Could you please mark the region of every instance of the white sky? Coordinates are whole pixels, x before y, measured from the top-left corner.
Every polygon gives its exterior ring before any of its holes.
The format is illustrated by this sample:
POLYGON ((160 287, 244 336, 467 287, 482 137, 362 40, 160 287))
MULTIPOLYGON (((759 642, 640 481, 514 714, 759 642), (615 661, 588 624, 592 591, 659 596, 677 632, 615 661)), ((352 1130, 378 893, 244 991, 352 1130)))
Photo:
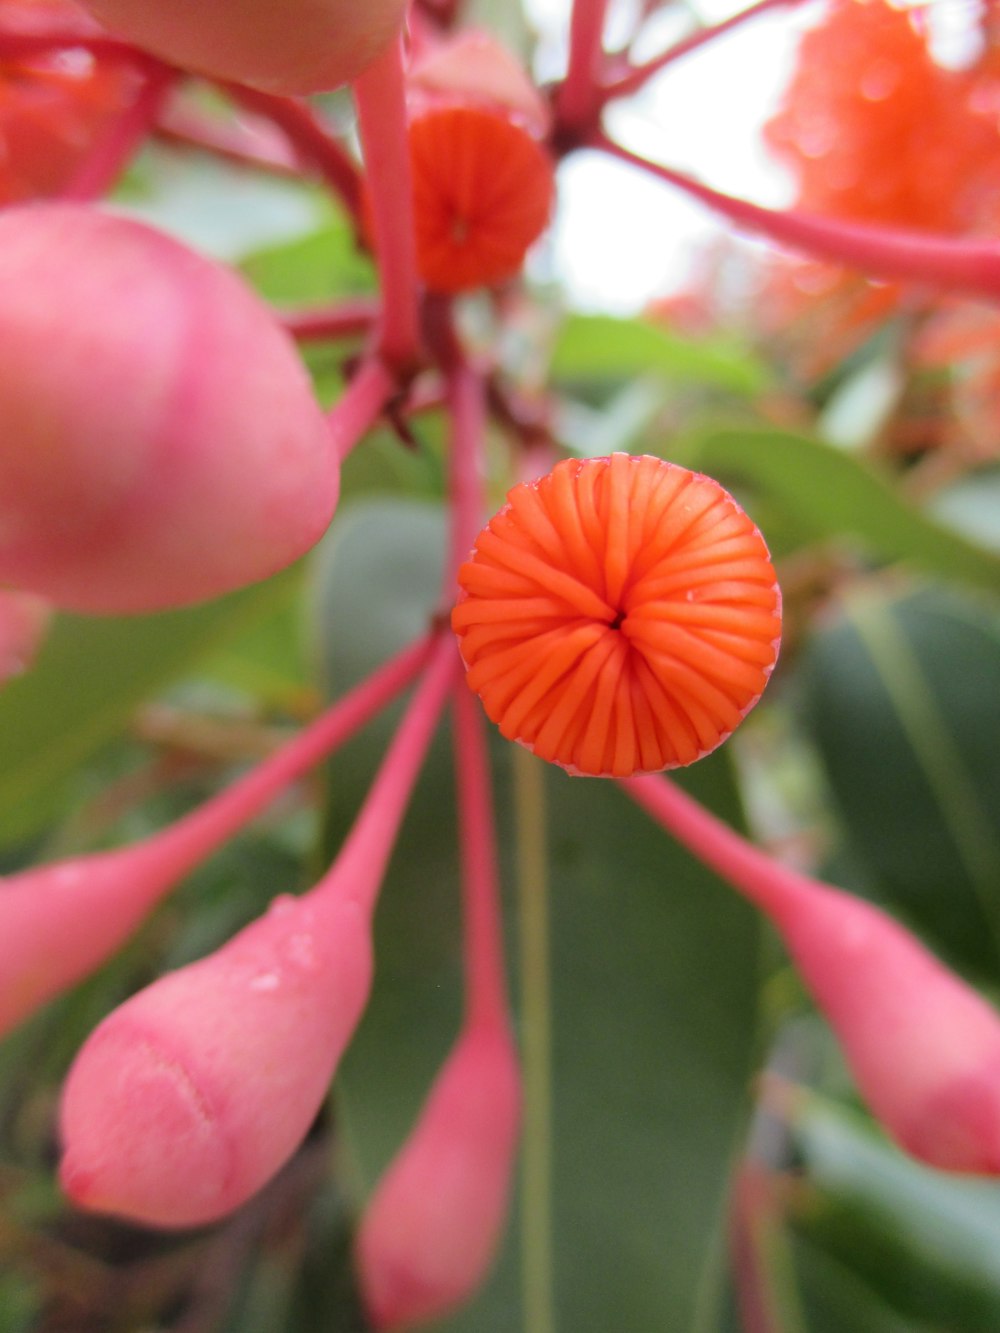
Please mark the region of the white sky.
MULTIPOLYGON (((758 133, 790 71, 797 36, 804 24, 799 11, 778 11, 753 20, 665 70, 639 95, 615 109, 607 121, 615 136, 635 150, 692 173, 718 188, 778 207, 790 197, 788 182, 762 149, 758 133)), ((548 262, 577 305, 621 313, 636 311, 651 298, 679 286, 690 267, 692 251, 726 230, 703 208, 641 172, 591 153, 576 155, 559 170, 559 205, 548 262)), ((543 76, 557 74, 564 66, 568 0, 529 0, 527 11, 545 36, 540 56, 543 76)), ((745 7, 747 0, 699 0, 693 7, 708 21, 721 19, 745 7)), ((651 55, 682 35, 683 29, 660 22, 651 37, 651 55)), ((625 0, 612 10, 612 22, 630 8, 625 0)))
MULTIPOLYGON (((694 174, 715 187, 772 206, 782 206, 791 198, 790 181, 761 147, 760 132, 790 74, 798 35, 815 20, 818 5, 806 3, 796 9, 775 11, 753 19, 665 70, 638 96, 616 108, 608 123, 615 136, 634 150, 694 174)), ((546 266, 581 306, 621 313, 637 311, 651 298, 681 286, 691 266, 691 253, 727 230, 708 211, 637 170, 592 153, 576 155, 560 169, 558 211, 546 266)), ((552 78, 563 70, 570 0, 526 0, 528 13, 544 36, 538 75, 552 78)), ((940 57, 962 60, 977 0, 931 0, 930 11, 940 57)), ((707 21, 718 21, 746 7, 750 0, 691 0, 690 8, 707 21)), ((684 33, 682 27, 650 24, 650 49, 641 54, 655 54, 684 33)), ((627 24, 633 8, 631 0, 612 0, 610 37, 616 21, 627 24)))

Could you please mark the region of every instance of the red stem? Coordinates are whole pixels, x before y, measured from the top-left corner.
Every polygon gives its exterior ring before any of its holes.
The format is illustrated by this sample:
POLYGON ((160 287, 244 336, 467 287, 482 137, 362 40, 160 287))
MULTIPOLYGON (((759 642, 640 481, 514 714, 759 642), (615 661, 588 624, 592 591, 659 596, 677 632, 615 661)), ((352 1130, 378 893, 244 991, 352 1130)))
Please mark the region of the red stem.
POLYGON ((103 61, 114 59, 134 63, 159 63, 125 42, 94 31, 75 31, 71 28, 47 28, 40 24, 37 30, 27 31, 0 30, 0 60, 16 62, 42 58, 67 50, 83 50, 103 61))
POLYGON ((378 344, 381 357, 401 375, 408 375, 421 363, 415 233, 407 127, 402 42, 400 38, 364 72, 353 84, 359 119, 359 129, 371 203, 372 228, 381 283, 382 315, 378 344))
POLYGON ((945 237, 910 230, 839 221, 790 210, 771 210, 719 192, 675 170, 639 156, 597 132, 588 144, 641 168, 684 191, 740 227, 763 234, 773 240, 815 256, 859 269, 877 278, 900 279, 943 290, 993 300, 1000 300, 1000 245, 996 241, 945 237))
POLYGON ((385 870, 413 787, 438 722, 449 689, 456 676, 457 654, 451 634, 439 635, 420 684, 394 736, 360 812, 333 865, 312 892, 325 897, 342 895, 358 904, 362 911, 369 914, 374 908, 385 870))
POLYGON ((361 177, 357 165, 307 104, 288 97, 279 97, 229 82, 218 84, 231 99, 257 115, 265 117, 282 131, 296 150, 315 167, 324 181, 338 196, 357 226, 360 226, 361 206, 361 177))
POLYGON ((360 441, 375 422, 389 401, 398 391, 397 380, 380 359, 368 356, 355 373, 340 399, 329 412, 328 419, 335 446, 341 458, 346 457, 360 441))
POLYGON ((340 746, 388 704, 415 677, 428 658, 431 647, 431 637, 425 637, 393 657, 274 754, 217 795, 147 841, 146 848, 152 860, 173 859, 177 877, 198 864, 258 814, 288 784, 340 746))
POLYGON ((606 83, 599 91, 601 106, 613 99, 634 95, 654 76, 669 65, 767 11, 799 5, 804 0, 758 0, 753 5, 716 24, 701 28, 642 65, 629 67, 627 72, 606 83))
POLYGON ((367 297, 346 298, 332 305, 295 310, 277 311, 276 315, 288 333, 298 341, 303 342, 349 338, 363 335, 369 332, 378 315, 380 305, 374 300, 367 297))
POLYGON ((157 65, 150 68, 134 99, 100 137, 60 194, 62 200, 87 201, 101 198, 108 193, 151 133, 165 103, 179 76, 176 71, 167 66, 157 65))
POLYGON ((462 874, 465 988, 465 1029, 508 1029, 508 1002, 505 981, 496 835, 487 745, 479 706, 463 680, 456 682, 453 697, 455 763, 459 821, 459 838, 462 874))
POLYGON ((601 78, 603 54, 603 38, 608 0, 574 0, 570 24, 568 64, 566 74, 557 91, 555 106, 559 125, 572 131, 591 125, 599 108, 599 83, 601 78))

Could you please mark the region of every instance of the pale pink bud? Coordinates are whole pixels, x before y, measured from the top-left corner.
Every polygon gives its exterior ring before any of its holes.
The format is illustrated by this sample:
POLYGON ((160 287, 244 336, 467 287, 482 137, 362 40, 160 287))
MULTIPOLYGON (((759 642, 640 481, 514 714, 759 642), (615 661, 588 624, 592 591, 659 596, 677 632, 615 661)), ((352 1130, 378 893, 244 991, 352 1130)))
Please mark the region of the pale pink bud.
POLYGON ((640 777, 623 780, 621 785, 680 841, 770 917, 837 1036, 861 1092, 879 1121, 907 1151, 931 1166, 954 1171, 1000 1175, 1000 1016, 975 990, 936 959, 911 934, 876 907, 782 866, 729 828, 677 786, 661 778, 640 777))
POLYGON ((330 89, 353 79, 376 57, 400 28, 406 0, 239 0, 91 0, 82 0, 83 6, 113 32, 172 63, 212 76, 229 79, 274 92, 303 94, 330 89))
POLYGON ((31 594, 13 590, 0 589, 0 683, 27 670, 30 666, 47 629, 51 614, 51 607, 45 600, 31 594))
POLYGON ((0 878, 0 937, 3 941, 3 961, 0 965, 0 1038, 42 1004, 95 969, 115 951, 142 920, 158 899, 189 867, 152 841, 148 844, 74 858, 0 878))
POLYGON ((520 1121, 520 1081, 516 1054, 507 1032, 492 1024, 466 1028, 439 1074, 412 1133, 383 1178, 363 1218, 357 1244, 357 1258, 364 1302, 376 1328, 403 1328, 442 1316, 464 1303, 481 1284, 495 1253, 505 1220, 520 1121))
POLYGON ((237 275, 145 225, 85 205, 46 203, 15 207, 0 213, 0 413, 5 437, 0 459, 0 578, 74 610, 117 613, 151 610, 196 602, 266 577, 305 553, 325 530, 337 500, 339 463, 331 435, 295 347, 266 307, 237 275))
POLYGON ((68 1076, 61 1107, 61 1132, 65 1148, 60 1180, 68 1196, 81 1207, 167 1228, 191 1226, 213 1221, 243 1203, 272 1176, 300 1143, 323 1100, 337 1062, 367 1000, 372 968, 369 915, 364 906, 346 896, 313 892, 302 899, 277 898, 270 911, 209 957, 161 978, 109 1015, 84 1045, 68 1076))
POLYGON ((861 1091, 877 1118, 907 1151, 932 1166, 952 1171, 1000 1174, 1000 1017, 973 989, 942 964, 898 924, 871 905, 835 890, 812 884, 795 902, 791 901, 771 913, 803 977, 837 1035, 861 1091))
POLYGON ((113 851, 94 853, 0 877, 0 938, 3 942, 3 960, 0 964, 0 1038, 42 1004, 81 979, 110 957, 159 901, 189 871, 247 823, 292 780, 335 749, 365 723, 411 679, 427 655, 426 639, 397 654, 274 754, 178 822, 142 842, 113 851))

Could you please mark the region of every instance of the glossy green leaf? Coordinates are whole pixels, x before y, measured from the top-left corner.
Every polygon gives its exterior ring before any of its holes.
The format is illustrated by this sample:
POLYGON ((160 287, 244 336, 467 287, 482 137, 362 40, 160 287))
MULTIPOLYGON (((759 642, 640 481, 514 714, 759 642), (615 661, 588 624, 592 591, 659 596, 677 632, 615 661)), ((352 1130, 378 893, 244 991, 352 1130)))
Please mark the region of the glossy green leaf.
POLYGON ((896 594, 879 588, 847 600, 814 634, 802 664, 806 709, 853 850, 890 901, 912 917, 955 957, 996 977, 1000 963, 1000 822, 1000 618, 990 605, 938 588, 896 594))
POLYGON ((759 391, 766 383, 767 373, 744 348, 732 346, 720 339, 695 341, 683 338, 644 320, 619 318, 607 315, 573 314, 563 322, 553 353, 551 372, 556 379, 602 381, 625 378, 649 372, 671 379, 726 389, 739 393, 759 391))
MULTIPOLYGON (((561 1329, 715 1329, 720 1290, 718 1249, 730 1158, 743 1124, 755 1026, 758 924, 748 909, 671 842, 609 782, 571 779, 552 768, 543 773, 551 877, 549 977, 552 1010, 551 1127, 530 1127, 552 1159, 553 1264, 524 1293, 516 1218, 493 1280, 468 1310, 441 1325, 453 1333, 503 1333, 540 1326, 536 1310, 552 1299, 561 1329)), ((449 752, 442 738, 422 779, 384 889, 377 922, 375 995, 340 1079, 341 1124, 363 1195, 400 1146, 459 1024, 460 948, 455 816, 449 752)), ((437 604, 442 524, 434 506, 385 501, 358 503, 345 513, 321 558, 314 598, 321 614, 321 671, 340 689, 417 631, 437 604)), ((385 727, 339 756, 332 768, 331 832, 341 837, 370 780, 385 727)), ((494 737, 496 795, 506 884, 514 882, 511 747, 494 737)), ((726 758, 720 754, 695 767, 685 784, 732 820, 738 815, 726 758)), ((516 977, 521 971, 512 937, 509 956, 516 977)), ((536 1021, 521 1009, 520 1026, 536 1021)))
POLYGON ((121 618, 89 618, 65 615, 58 618, 32 670, 0 690, 0 846, 33 834, 57 806, 64 780, 110 738, 119 733, 136 705, 285 597, 298 575, 293 572, 200 606, 148 616, 121 618))
POLYGON ((898 1152, 857 1116, 809 1096, 795 1107, 790 1125, 804 1164, 804 1188, 792 1195, 793 1216, 802 1235, 875 1291, 901 1315, 969 1333, 993 1333, 1000 1325, 1000 1273, 996 1264, 1000 1237, 1000 1188, 995 1182, 957 1177, 925 1168, 898 1152))
POLYGON ((1000 555, 977 545, 906 502, 888 480, 861 459, 815 439, 776 430, 749 427, 710 431, 670 443, 670 458, 715 476, 729 484, 747 483, 787 511, 799 529, 813 539, 856 540, 874 557, 884 561, 903 561, 922 570, 1000 592, 1000 555))

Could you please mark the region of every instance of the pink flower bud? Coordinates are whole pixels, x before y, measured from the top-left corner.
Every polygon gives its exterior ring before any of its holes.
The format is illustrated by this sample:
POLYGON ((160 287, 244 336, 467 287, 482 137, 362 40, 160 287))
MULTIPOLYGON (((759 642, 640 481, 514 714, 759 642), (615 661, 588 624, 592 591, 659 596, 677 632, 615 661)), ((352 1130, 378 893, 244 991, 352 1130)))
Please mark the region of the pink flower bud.
POLYGON ((900 925, 875 906, 785 868, 735 833, 675 785, 661 778, 639 777, 621 781, 628 793, 686 846, 766 914, 779 931, 802 976, 834 1030, 864 1098, 886 1129, 908 1152, 933 1167, 959 1172, 1000 1174, 1000 1016, 969 985, 943 965, 900 925))
POLYGON ((372 965, 369 914, 362 905, 346 896, 315 892, 301 899, 278 898, 269 911, 209 957, 161 978, 113 1012, 92 1034, 70 1071, 61 1106, 61 1134, 66 1147, 60 1179, 68 1196, 81 1207, 171 1229, 211 1222, 243 1203, 275 1173, 303 1138, 326 1093, 337 1062, 368 997, 372 965))
POLYGON ((943 965, 899 925, 876 908, 835 890, 814 884, 771 914, 803 977, 837 1035, 861 1091, 875 1115, 903 1148, 924 1162, 948 1171, 1000 1174, 1000 1017, 973 989, 943 965))
POLYGON ((443 1316, 466 1301, 481 1283, 492 1260, 505 1219, 520 1120, 520 1079, 515 1051, 505 1030, 479 1024, 464 1031, 438 1076, 411 1135, 381 1181, 363 1219, 356 1247, 364 1302, 376 1328, 402 1328, 443 1316))
POLYGON ((51 615, 51 608, 45 600, 34 595, 13 590, 0 589, 0 683, 27 670, 46 632, 51 615))
POLYGON ((406 0, 283 0, 279 5, 270 0, 169 0, 82 0, 83 6, 110 29, 143 48, 185 68, 276 92, 303 94, 330 89, 355 78, 377 56, 400 27, 406 0))
POLYGON ((307 551, 325 530, 338 496, 338 457, 296 348, 268 311, 238 276, 145 225, 86 206, 48 203, 14 207, 0 214, 0 404, 5 443, 0 459, 0 578, 74 610, 114 613, 144 611, 198 602, 270 575, 307 551))

